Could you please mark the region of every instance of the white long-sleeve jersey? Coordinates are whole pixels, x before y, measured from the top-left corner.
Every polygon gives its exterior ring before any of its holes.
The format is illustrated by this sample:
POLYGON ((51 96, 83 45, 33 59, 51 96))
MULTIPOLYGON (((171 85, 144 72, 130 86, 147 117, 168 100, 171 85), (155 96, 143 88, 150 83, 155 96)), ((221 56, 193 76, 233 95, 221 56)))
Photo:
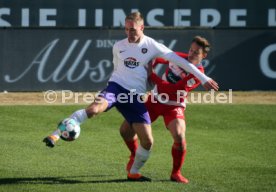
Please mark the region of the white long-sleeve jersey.
POLYGON ((144 35, 139 43, 129 43, 127 38, 122 40, 115 43, 113 47, 113 58, 114 70, 109 80, 117 83, 123 87, 128 90, 136 90, 137 93, 145 93, 146 91, 147 79, 148 75, 146 70, 149 61, 157 57, 161 57, 174 63, 188 72, 193 74, 203 83, 208 82, 209 78, 198 70, 195 66, 177 55, 171 50, 162 44, 149 37, 144 35))

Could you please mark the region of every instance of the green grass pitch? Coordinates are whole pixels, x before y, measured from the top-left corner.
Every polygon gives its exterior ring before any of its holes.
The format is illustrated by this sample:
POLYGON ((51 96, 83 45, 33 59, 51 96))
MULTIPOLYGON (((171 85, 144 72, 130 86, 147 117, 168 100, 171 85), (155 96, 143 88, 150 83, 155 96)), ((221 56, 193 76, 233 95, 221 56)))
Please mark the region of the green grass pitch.
POLYGON ((119 126, 122 121, 120 114, 114 109, 84 123, 80 137, 74 142, 59 141, 56 147, 52 149, 46 148, 42 141, 43 137, 55 130, 57 122, 83 106, 0 106, 0 191, 79 191, 103 191, 138 192, 201 191, 276 191, 276 105, 229 105, 189 105, 186 112, 188 152, 183 170, 184 175, 191 181, 188 185, 170 182, 169 178, 172 164, 171 151, 172 139, 169 132, 164 128, 162 118, 153 124, 153 132, 155 141, 152 152, 151 157, 141 171, 145 175, 153 179, 152 183, 141 183, 127 182, 125 168, 128 159, 129 153, 119 134, 119 126))

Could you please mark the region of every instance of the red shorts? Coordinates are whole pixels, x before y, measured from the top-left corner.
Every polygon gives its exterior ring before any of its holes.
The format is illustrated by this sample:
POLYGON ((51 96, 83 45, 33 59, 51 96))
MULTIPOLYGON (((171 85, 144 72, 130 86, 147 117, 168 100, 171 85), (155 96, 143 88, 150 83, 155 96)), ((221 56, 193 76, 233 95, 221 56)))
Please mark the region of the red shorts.
POLYGON ((178 118, 181 119, 185 119, 184 110, 185 110, 184 107, 176 106, 169 105, 163 104, 159 102, 154 98, 150 95, 148 98, 147 102, 145 104, 150 116, 152 122, 154 122, 158 117, 159 116, 163 116, 164 122, 166 126, 173 120, 178 118))

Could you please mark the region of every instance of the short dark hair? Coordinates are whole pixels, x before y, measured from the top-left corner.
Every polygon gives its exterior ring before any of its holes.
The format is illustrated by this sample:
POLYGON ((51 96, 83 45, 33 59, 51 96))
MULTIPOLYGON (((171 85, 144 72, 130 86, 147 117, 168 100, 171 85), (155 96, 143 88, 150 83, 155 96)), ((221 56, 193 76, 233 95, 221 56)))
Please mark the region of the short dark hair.
POLYGON ((210 44, 206 38, 199 36, 195 36, 192 41, 193 44, 193 42, 195 43, 201 47, 202 47, 204 53, 208 53, 209 52, 211 47, 210 44))

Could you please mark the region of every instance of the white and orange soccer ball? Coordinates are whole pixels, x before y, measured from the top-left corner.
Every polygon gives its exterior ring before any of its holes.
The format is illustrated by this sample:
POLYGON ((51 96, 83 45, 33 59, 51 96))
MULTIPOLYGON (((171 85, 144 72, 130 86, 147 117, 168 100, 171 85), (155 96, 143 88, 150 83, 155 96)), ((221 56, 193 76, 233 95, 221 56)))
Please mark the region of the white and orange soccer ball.
POLYGON ((59 123, 58 128, 58 129, 60 133, 60 138, 66 141, 73 141, 77 139, 79 137, 80 133, 81 130, 79 125, 74 119, 70 118, 67 118, 65 119, 59 123))

